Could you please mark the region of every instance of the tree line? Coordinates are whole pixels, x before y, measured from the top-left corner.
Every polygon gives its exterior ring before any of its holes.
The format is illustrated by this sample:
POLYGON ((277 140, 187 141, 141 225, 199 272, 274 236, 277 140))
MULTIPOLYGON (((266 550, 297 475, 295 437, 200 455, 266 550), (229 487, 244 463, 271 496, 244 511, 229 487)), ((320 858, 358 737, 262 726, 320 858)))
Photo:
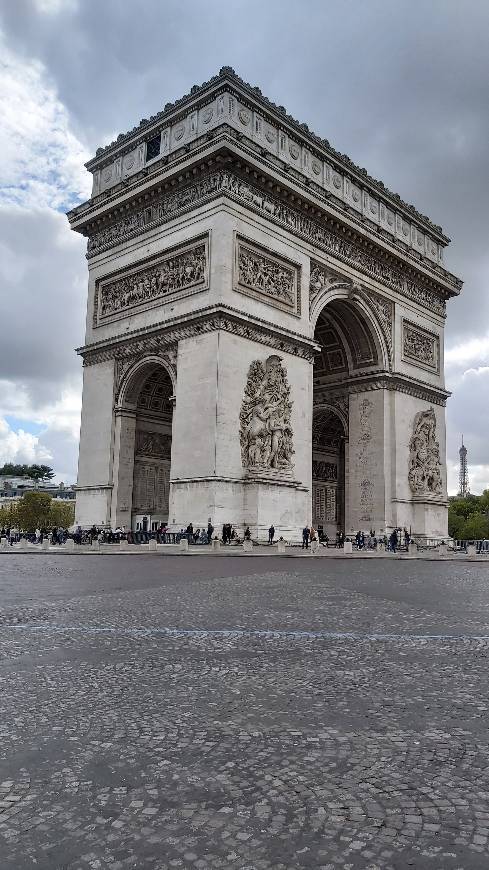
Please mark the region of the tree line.
POLYGON ((487 489, 479 496, 470 494, 464 498, 456 497, 449 498, 448 517, 448 523, 449 535, 457 540, 472 540, 489 539, 489 489, 487 489))
POLYGON ((74 523, 74 505, 58 499, 54 499, 48 494, 40 492, 33 491, 25 493, 19 500, 12 500, 12 504, 0 506, 0 529, 15 528, 25 532, 33 532, 37 529, 68 528, 74 523))
POLYGON ((34 465, 6 463, 0 468, 0 475, 20 477, 28 478, 36 481, 51 480, 54 476, 54 472, 52 468, 46 465, 32 464, 34 465))

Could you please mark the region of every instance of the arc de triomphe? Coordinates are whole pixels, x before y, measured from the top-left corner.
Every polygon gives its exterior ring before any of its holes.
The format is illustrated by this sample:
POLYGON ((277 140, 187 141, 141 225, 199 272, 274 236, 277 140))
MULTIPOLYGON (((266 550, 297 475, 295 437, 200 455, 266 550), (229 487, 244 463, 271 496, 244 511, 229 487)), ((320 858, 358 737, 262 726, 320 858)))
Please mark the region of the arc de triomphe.
POLYGON ((215 77, 96 153, 86 166, 93 175, 93 197, 69 213, 70 227, 88 237, 89 286, 84 361, 83 402, 76 515, 78 523, 150 528, 164 520, 179 526, 233 523, 261 536, 272 522, 283 537, 297 537, 306 522, 322 525, 331 537, 337 529, 388 532, 394 527, 406 527, 419 536, 447 535, 443 345, 446 300, 460 292, 461 282, 443 267, 443 250, 449 241, 439 228, 334 149, 226 67, 215 77))

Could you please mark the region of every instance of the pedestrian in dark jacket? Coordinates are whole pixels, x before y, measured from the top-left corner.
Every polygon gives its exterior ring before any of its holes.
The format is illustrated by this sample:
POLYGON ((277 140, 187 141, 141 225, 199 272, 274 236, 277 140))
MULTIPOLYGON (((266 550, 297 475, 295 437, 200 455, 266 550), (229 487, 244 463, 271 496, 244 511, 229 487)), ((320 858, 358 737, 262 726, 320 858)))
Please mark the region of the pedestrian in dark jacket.
POLYGON ((302 549, 308 549, 309 543, 310 529, 307 525, 303 528, 302 535, 302 549))

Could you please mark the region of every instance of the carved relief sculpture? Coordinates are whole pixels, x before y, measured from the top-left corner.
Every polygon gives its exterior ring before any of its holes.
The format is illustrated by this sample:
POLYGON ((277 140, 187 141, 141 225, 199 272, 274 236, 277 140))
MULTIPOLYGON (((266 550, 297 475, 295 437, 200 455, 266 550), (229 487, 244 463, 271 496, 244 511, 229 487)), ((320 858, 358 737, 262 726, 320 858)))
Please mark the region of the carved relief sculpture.
POLYGON ((98 288, 98 305, 96 311, 99 320, 124 312, 131 308, 150 303, 174 292, 206 286, 207 277, 207 267, 206 246, 203 242, 181 252, 166 256, 144 269, 106 282, 102 281, 98 288))
POLYGON ((407 321, 403 321, 403 355, 405 359, 416 365, 429 368, 438 371, 439 363, 439 336, 421 329, 407 321))
POLYGON ((439 444, 436 438, 436 416, 432 406, 429 410, 418 412, 414 418, 413 433, 409 443, 409 469, 408 478, 412 492, 417 495, 441 495, 443 487, 440 469, 441 465, 439 444))
POLYGON ((274 472, 278 474, 290 473, 293 467, 291 461, 293 453, 293 434, 290 421, 292 405, 286 371, 279 356, 271 355, 264 364, 261 360, 256 360, 250 364, 240 415, 240 440, 243 467, 250 473, 274 472))
POLYGON ((298 268, 262 251, 247 243, 243 243, 238 237, 236 241, 236 289, 258 298, 268 303, 295 313, 299 311, 298 288, 298 268))
POLYGON ((171 457, 171 434, 167 433, 140 430, 136 432, 136 438, 135 451, 136 455, 140 455, 149 456, 161 459, 169 460, 171 457))

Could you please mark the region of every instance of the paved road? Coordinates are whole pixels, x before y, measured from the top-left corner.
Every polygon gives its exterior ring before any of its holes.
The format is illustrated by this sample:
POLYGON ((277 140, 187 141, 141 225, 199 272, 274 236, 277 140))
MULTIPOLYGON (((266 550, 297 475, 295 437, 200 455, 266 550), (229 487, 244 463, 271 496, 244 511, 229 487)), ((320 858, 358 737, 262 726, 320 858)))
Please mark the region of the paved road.
POLYGON ((197 868, 390 870, 456 870, 489 867, 489 740, 488 736, 489 566, 447 563, 361 562, 242 558, 21 556, 8 554, 0 558, 0 870, 65 870, 197 868))

